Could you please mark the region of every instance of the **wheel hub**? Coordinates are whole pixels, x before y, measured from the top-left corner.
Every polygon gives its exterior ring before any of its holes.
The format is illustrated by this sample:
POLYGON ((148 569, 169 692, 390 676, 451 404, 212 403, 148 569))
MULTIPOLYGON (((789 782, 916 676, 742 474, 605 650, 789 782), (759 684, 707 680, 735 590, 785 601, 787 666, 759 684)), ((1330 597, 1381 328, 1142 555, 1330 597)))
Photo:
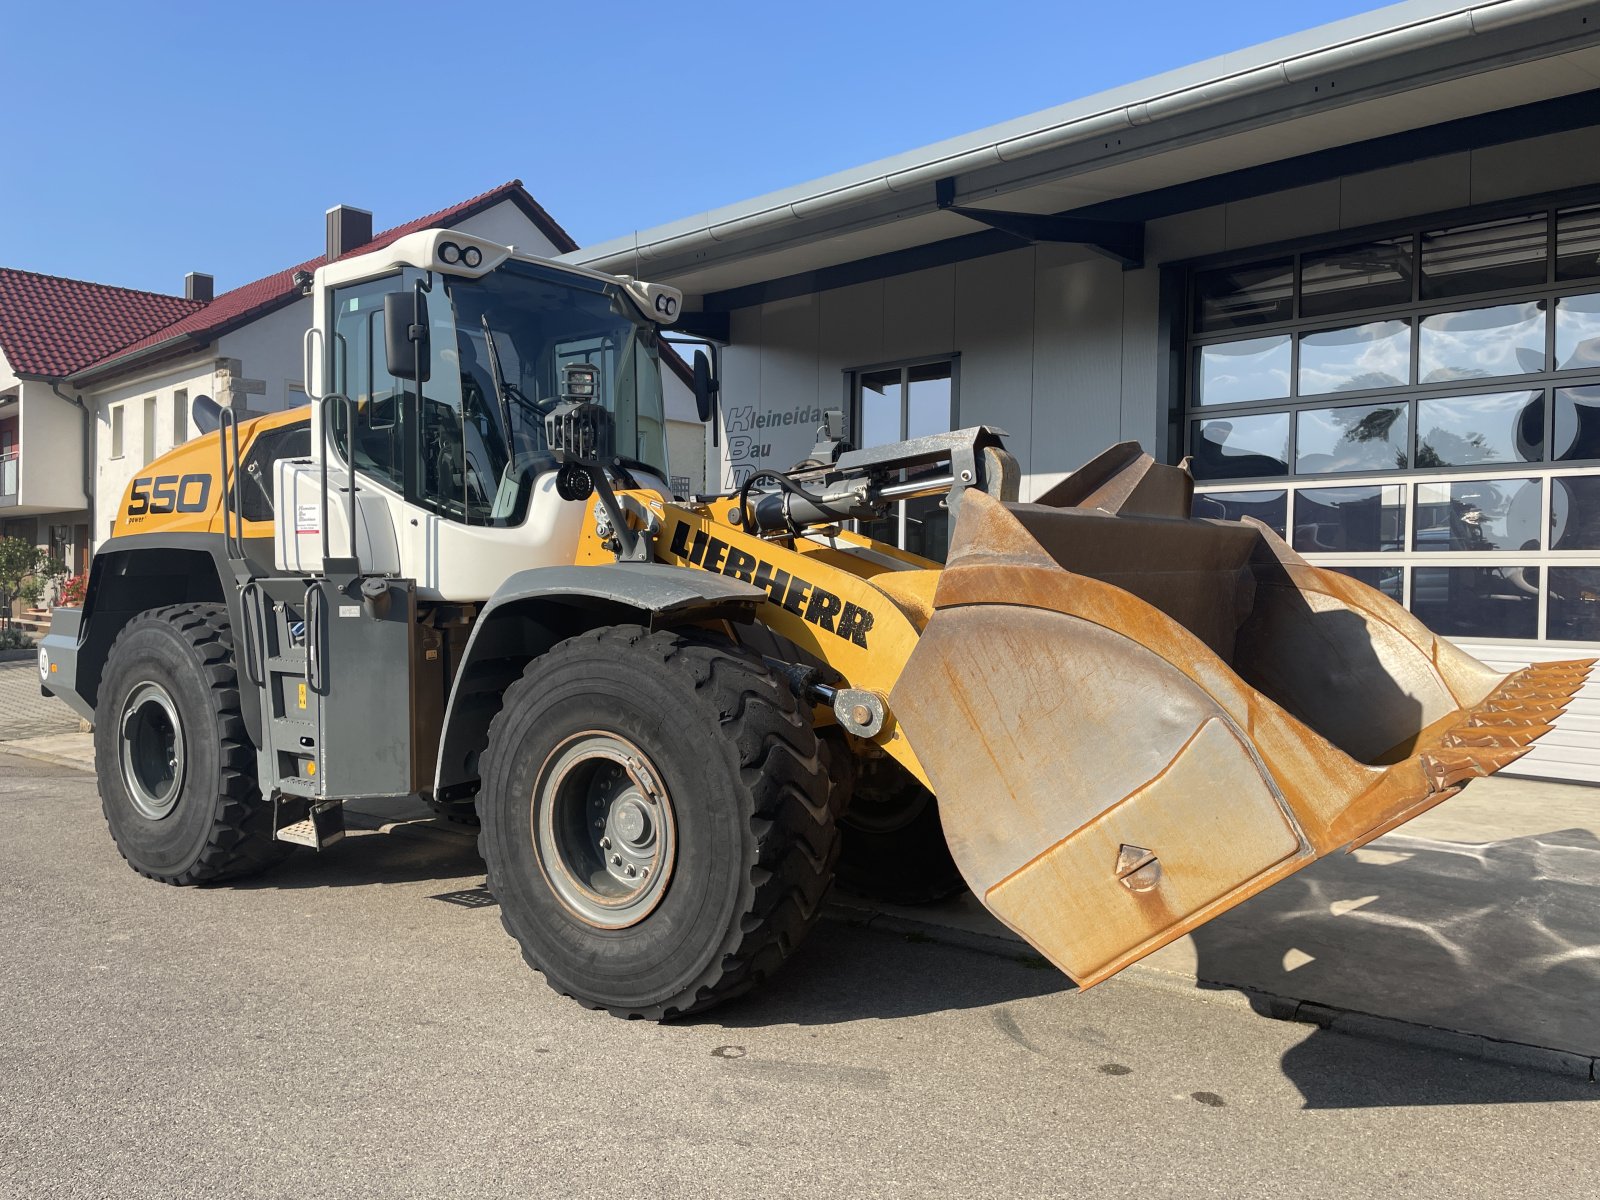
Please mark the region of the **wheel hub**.
POLYGON ((163 686, 154 682, 145 682, 135 688, 124 703, 120 721, 120 768, 125 789, 135 809, 149 820, 160 820, 168 816, 177 805, 186 770, 186 742, 173 699, 163 686))
POLYGON ((670 799, 658 782, 657 772, 637 747, 616 735, 594 731, 576 735, 557 747, 541 768, 532 799, 532 832, 540 868, 561 902, 584 922, 603 928, 623 928, 643 920, 659 903, 671 872, 675 853, 674 824, 670 799))

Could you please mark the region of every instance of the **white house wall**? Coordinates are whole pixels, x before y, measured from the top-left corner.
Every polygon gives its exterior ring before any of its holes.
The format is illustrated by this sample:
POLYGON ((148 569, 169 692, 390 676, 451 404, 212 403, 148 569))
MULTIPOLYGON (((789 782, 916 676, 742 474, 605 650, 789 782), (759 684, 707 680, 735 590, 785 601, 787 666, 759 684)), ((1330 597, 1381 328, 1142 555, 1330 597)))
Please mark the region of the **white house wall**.
POLYGON ((49 383, 25 380, 21 385, 19 431, 20 451, 19 500, 36 510, 80 511, 87 507, 84 483, 84 410, 52 393, 49 383))
MULTIPOLYGON (((273 412, 306 403, 303 391, 303 339, 314 317, 312 299, 306 297, 226 334, 215 343, 214 358, 238 360, 245 390, 233 396, 233 406, 246 408, 252 412, 273 412), (254 391, 254 384, 261 384, 264 390, 254 391)), ((228 397, 214 397, 224 402, 228 397)))
POLYGON ((456 223, 453 227, 463 232, 505 245, 515 245, 518 249, 542 256, 552 257, 561 252, 512 201, 503 201, 491 208, 456 223))
POLYGON ((215 395, 217 391, 216 362, 215 358, 183 360, 147 374, 108 384, 87 394, 86 400, 95 416, 95 491, 90 541, 97 547, 110 535, 112 522, 128 483, 149 460, 145 455, 146 398, 155 398, 154 456, 159 456, 196 435, 189 409, 196 395, 215 395), (123 415, 123 454, 113 457, 111 432, 113 411, 120 407, 123 415), (178 437, 175 407, 179 390, 186 392, 182 439, 178 437))

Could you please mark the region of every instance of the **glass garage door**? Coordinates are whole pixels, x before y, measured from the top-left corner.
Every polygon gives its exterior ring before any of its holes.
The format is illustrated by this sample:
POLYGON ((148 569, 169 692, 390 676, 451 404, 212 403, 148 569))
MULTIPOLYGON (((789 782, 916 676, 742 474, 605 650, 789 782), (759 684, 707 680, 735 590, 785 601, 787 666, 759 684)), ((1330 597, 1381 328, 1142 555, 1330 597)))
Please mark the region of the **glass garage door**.
POLYGON ((1438 632, 1469 642, 1526 643, 1535 658, 1538 644, 1600 642, 1600 205, 1546 210, 1455 227, 1398 229, 1389 237, 1197 271, 1192 275, 1186 443, 1197 485, 1196 515, 1259 517, 1313 562, 1346 572, 1390 594, 1438 632))

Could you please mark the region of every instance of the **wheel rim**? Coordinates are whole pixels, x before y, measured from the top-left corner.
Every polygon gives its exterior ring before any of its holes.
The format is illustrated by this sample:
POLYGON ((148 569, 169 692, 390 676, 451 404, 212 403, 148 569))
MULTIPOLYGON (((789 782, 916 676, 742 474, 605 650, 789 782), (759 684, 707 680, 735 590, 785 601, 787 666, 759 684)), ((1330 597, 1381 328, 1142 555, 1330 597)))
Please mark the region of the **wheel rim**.
POLYGON ((676 852, 674 812, 660 773, 644 753, 627 740, 610 733, 587 731, 567 739, 549 755, 539 770, 532 797, 532 826, 535 854, 545 878, 564 906, 586 924, 605 929, 621 929, 642 921, 660 902, 671 875, 676 852))
POLYGON ((120 755, 122 779, 131 802, 140 814, 152 820, 164 819, 176 807, 183 783, 186 764, 186 748, 181 723, 169 693, 158 683, 144 682, 134 689, 124 703, 120 722, 121 738, 120 755))

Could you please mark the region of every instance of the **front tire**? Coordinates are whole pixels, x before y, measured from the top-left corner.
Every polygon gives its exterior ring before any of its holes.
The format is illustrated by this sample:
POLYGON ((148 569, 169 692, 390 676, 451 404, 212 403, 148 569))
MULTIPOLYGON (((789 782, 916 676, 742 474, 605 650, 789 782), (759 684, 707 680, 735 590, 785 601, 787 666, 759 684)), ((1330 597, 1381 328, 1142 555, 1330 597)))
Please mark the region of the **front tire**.
POLYGON ((234 661, 232 633, 226 610, 221 604, 194 603, 149 610, 131 619, 113 643, 99 691, 94 736, 96 770, 104 814, 116 845, 128 864, 144 876, 178 886, 241 878, 279 862, 291 847, 272 839, 271 806, 262 800, 256 782, 255 756, 245 732, 234 661))
POLYGON ((787 687, 755 656, 710 636, 623 626, 593 631, 560 644, 533 662, 507 691, 484 754, 480 844, 505 926, 554 990, 617 1015, 661 1020, 703 1010, 750 989, 780 966, 817 920, 839 848, 829 785, 809 719, 787 687))

